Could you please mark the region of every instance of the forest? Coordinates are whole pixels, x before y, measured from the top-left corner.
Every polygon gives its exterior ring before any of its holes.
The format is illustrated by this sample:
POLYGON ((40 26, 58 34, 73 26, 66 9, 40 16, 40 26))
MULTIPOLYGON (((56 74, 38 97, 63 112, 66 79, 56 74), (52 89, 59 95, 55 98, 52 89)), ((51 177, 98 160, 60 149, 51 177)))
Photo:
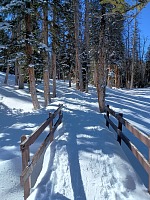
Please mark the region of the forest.
POLYGON ((51 98, 55 98, 57 94, 57 79, 69 80, 69 87, 75 82, 76 89, 84 92, 88 92, 88 84, 96 85, 100 113, 103 112, 105 107, 105 92, 106 86, 111 87, 132 89, 133 88, 150 87, 150 44, 146 51, 147 38, 141 38, 140 31, 138 25, 138 15, 140 11, 149 2, 145 0, 136 1, 130 5, 127 1, 121 0, 64 0, 2 0, 0 3, 0 71, 7 73, 3 84, 7 84, 9 73, 15 74, 14 84, 18 86, 19 89, 23 89, 26 82, 29 87, 34 108, 39 110, 40 106, 38 101, 36 85, 43 80, 44 86, 44 95, 45 107, 51 102, 51 98), (49 79, 53 79, 51 87, 49 84, 49 79))

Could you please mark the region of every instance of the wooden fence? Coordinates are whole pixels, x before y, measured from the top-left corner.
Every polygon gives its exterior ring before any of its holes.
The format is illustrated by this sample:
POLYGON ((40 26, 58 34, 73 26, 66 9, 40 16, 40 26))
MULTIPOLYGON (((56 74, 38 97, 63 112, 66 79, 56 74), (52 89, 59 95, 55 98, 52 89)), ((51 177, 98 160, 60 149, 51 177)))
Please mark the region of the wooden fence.
POLYGON ((21 184, 24 188, 24 199, 26 200, 29 195, 30 195, 31 179, 31 175, 35 166, 42 154, 45 150, 48 144, 52 142, 54 138, 54 133, 57 127, 61 124, 63 115, 62 114, 62 110, 63 105, 59 105, 58 109, 53 113, 49 113, 49 116, 47 120, 34 132, 28 137, 27 138, 24 134, 21 138, 21 142, 20 147, 22 155, 22 173, 20 177, 20 180, 21 184), (31 144, 32 145, 45 129, 48 125, 50 129, 50 131, 49 133, 37 151, 32 158, 31 162, 30 160, 30 152, 29 148, 31 144), (53 120, 55 119, 58 114, 58 118, 55 124, 53 126, 53 120))
POLYGON ((104 115, 104 116, 106 120, 106 126, 109 127, 109 123, 116 132, 117 134, 117 140, 120 144, 121 146, 121 140, 125 141, 124 142, 132 152, 134 155, 138 160, 141 164, 148 174, 149 178, 148 185, 148 191, 150 194, 150 137, 140 131, 132 125, 126 120, 123 118, 123 114, 121 113, 117 113, 113 110, 109 108, 109 105, 108 105, 105 107, 106 111, 106 115, 104 115), (123 125, 135 136, 143 143, 148 147, 149 155, 149 160, 147 160, 144 156, 130 140, 123 134, 122 129, 122 125, 123 125), (109 119, 110 114, 115 117, 118 121, 118 126, 117 126, 109 119))

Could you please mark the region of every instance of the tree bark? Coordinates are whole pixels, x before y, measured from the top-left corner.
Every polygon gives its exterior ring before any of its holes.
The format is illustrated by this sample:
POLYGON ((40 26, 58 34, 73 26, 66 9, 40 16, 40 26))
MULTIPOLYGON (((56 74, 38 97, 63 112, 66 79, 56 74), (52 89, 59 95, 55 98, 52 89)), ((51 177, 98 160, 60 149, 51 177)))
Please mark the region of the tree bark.
MULTIPOLYGON (((50 95, 49 77, 48 59, 48 52, 46 48, 45 50, 45 54, 44 58, 45 56, 44 64, 45 64, 43 72, 44 88, 44 93, 45 107, 51 102, 50 95)), ((46 0, 46 3, 44 7, 43 8, 43 16, 44 14, 43 19, 44 17, 43 22, 43 37, 44 43, 48 48, 48 0, 46 0)))
POLYGON ((29 80, 31 96, 32 100, 33 106, 35 110, 40 108, 40 106, 37 98, 35 82, 34 68, 32 64, 32 47, 30 43, 31 27, 31 16, 29 12, 30 6, 31 8, 30 2, 26 2, 26 7, 27 11, 25 15, 25 20, 26 36, 26 51, 27 63, 29 76, 29 80))
POLYGON ((134 79, 135 71, 134 73, 135 65, 135 55, 136 41, 136 27, 137 27, 136 23, 136 19, 135 18, 134 27, 133 39, 132 54, 132 58, 131 73, 131 78, 130 85, 130 89, 132 89, 134 85, 134 79))
POLYGON ((22 70, 21 66, 18 66, 18 77, 19 75, 18 81, 19 89, 24 89, 24 74, 22 72, 23 68, 22 70))
POLYGON ((16 59, 15 64, 15 85, 18 85, 18 61, 16 59))
POLYGON ((74 18, 75 34, 75 63, 76 67, 75 71, 76 79, 76 89, 81 89, 79 90, 83 91, 83 84, 82 73, 82 69, 79 57, 79 0, 74 0, 74 18))
POLYGON ((69 87, 71 87, 71 70, 69 70, 69 76, 68 74, 69 82, 69 87))
POLYGON ((117 65, 115 65, 115 86, 116 88, 120 88, 120 78, 119 69, 117 65))
POLYGON ((57 97, 56 96, 56 37, 57 39, 56 34, 56 6, 54 2, 53 9, 53 20, 52 35, 53 33, 52 42, 52 71, 53 75, 52 73, 53 77, 53 98, 57 97))
POLYGON ((29 77, 30 89, 32 100, 33 106, 35 110, 40 108, 37 98, 36 92, 35 81, 34 67, 32 66, 31 66, 28 68, 29 72, 29 77))
POLYGON ((87 59, 86 62, 86 79, 85 86, 85 90, 88 94, 88 85, 89 79, 88 81, 89 77, 89 0, 85 0, 85 43, 86 59, 87 59))
POLYGON ((56 96, 56 54, 53 50, 52 55, 52 62, 53 76, 53 98, 57 97, 56 96))
POLYGON ((101 20, 100 27, 99 44, 100 49, 99 47, 98 61, 96 65, 96 85, 98 97, 98 101, 99 107, 100 112, 104 112, 105 110, 105 98, 106 80, 105 63, 105 16, 104 16, 106 11, 105 10, 105 4, 103 4, 101 8, 101 20))
POLYGON ((10 66, 10 64, 7 64, 6 74, 4 82, 4 84, 7 84, 8 82, 8 78, 10 66))

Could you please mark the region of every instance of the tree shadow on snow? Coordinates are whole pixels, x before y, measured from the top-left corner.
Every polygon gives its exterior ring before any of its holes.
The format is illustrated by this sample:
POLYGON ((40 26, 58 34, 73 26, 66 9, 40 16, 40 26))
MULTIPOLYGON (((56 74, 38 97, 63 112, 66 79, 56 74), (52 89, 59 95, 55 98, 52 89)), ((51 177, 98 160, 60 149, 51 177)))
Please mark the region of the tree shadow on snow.
POLYGON ((105 127, 104 121, 101 121, 100 117, 103 117, 98 112, 97 115, 95 111, 89 111, 85 116, 85 112, 81 110, 76 110, 78 111, 74 111, 73 115, 68 112, 64 112, 64 119, 66 123, 64 124, 66 132, 68 132, 67 149, 69 163, 71 179, 72 186, 74 197, 75 200, 86 200, 86 196, 82 178, 81 169, 79 158, 80 151, 81 152, 87 152, 91 154, 96 154, 95 152, 100 150, 103 154, 107 154, 111 157, 114 153, 120 155, 118 156, 122 156, 115 145, 119 144, 113 138, 113 133, 103 127, 105 127), (73 124, 76 124, 76 126, 73 126, 73 124), (111 141, 114 140, 114 142, 111 141), (72 122, 73 119, 73 123, 72 122))
POLYGON ((72 200, 59 193, 57 193, 52 195, 52 200, 72 200))

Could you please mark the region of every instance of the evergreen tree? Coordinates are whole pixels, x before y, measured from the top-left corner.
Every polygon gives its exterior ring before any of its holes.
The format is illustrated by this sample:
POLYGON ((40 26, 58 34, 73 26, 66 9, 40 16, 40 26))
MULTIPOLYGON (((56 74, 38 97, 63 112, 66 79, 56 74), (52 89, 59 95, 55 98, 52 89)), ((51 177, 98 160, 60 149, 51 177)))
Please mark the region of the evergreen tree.
POLYGON ((6 24, 3 20, 3 18, 4 17, 0 16, 0 71, 5 71, 5 67, 7 58, 7 54, 8 48, 9 38, 7 34, 8 27, 7 22, 6 24))

